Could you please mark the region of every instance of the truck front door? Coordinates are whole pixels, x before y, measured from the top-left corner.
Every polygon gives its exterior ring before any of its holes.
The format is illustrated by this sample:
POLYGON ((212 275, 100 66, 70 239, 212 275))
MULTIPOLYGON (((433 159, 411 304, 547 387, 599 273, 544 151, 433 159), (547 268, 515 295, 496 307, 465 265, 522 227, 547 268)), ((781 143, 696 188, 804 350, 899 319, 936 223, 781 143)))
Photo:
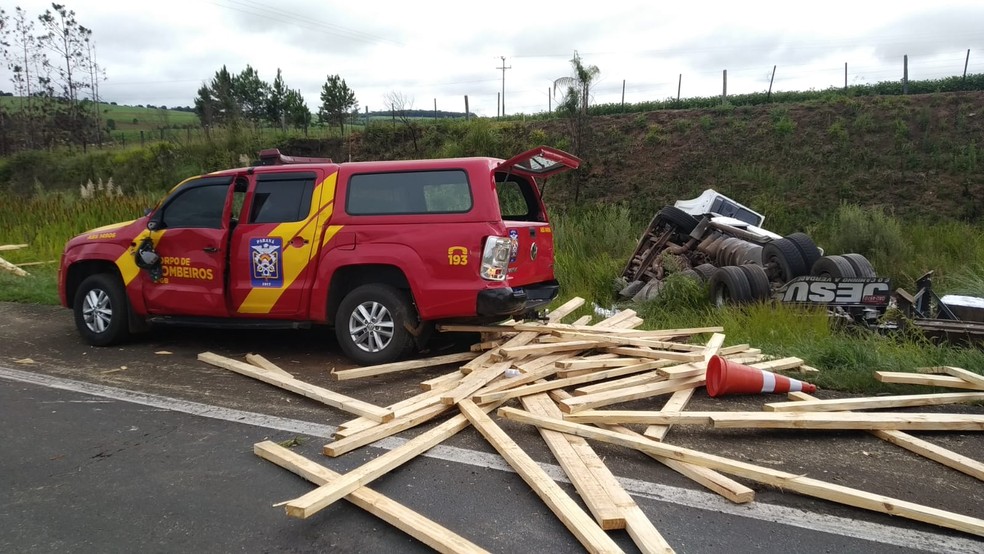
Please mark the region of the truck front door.
POLYGON ((231 216, 233 189, 230 176, 198 179, 184 184, 162 203, 151 219, 154 249, 161 259, 160 273, 156 275, 147 271, 141 271, 140 279, 145 280, 142 287, 148 312, 156 315, 223 317, 229 316, 225 296, 225 265, 231 216))

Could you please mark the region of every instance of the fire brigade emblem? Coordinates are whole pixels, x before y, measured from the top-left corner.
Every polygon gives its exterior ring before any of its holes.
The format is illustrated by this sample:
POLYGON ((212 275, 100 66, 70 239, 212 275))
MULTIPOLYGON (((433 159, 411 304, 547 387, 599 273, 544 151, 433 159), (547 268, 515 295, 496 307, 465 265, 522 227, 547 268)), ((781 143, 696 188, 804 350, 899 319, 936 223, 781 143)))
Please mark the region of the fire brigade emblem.
POLYGON ((283 286, 283 276, 281 255, 282 251, 282 239, 278 237, 268 238, 250 238, 251 274, 251 279, 253 287, 260 287, 275 288, 283 286))

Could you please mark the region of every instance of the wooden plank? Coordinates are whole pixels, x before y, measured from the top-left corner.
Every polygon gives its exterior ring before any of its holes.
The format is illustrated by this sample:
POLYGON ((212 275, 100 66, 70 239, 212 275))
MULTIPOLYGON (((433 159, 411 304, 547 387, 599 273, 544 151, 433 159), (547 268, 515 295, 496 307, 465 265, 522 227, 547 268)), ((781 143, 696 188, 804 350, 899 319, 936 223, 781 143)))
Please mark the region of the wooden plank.
POLYGON ((800 367, 803 363, 803 359, 792 357, 780 358, 782 359, 771 360, 754 364, 753 367, 766 371, 774 372, 794 369, 800 367))
POLYGON ((565 317, 569 315, 584 305, 585 301, 583 298, 578 297, 574 297, 569 300, 554 310, 548 312, 548 321, 554 322, 558 322, 565 317))
POLYGON ((626 530, 636 545, 643 554, 671 554, 675 552, 651 521, 639 507, 637 506, 626 511, 626 530))
MULTIPOLYGON (((434 404, 439 402, 439 398, 443 391, 449 390, 455 386, 455 382, 449 381, 434 388, 405 399, 386 407, 394 412, 394 419, 434 404)), ((381 424, 368 419, 359 417, 340 424, 334 435, 335 438, 343 438, 381 424)))
POLYGON ((443 387, 446 383, 460 381, 466 375, 459 370, 456 371, 423 381, 420 384, 421 389, 425 391, 443 387))
MULTIPOLYGON (((881 439, 946 466, 978 479, 984 481, 984 463, 915 437, 901 431, 891 430, 873 430, 868 432, 881 439)), ((808 394, 800 392, 789 393, 790 399, 805 401, 817 400, 808 394)))
POLYGON ((511 362, 506 361, 498 363, 486 368, 477 370, 471 373, 464 378, 458 386, 444 393, 441 398, 444 405, 451 406, 468 397, 497 377, 503 374, 503 372, 511 366, 511 362))
POLYGON ((943 366, 943 369, 948 375, 960 378, 983 389, 984 389, 984 376, 961 368, 949 366, 943 366))
POLYGON ((541 344, 531 344, 519 346, 504 346, 498 349, 502 357, 510 359, 521 358, 527 356, 536 355, 553 354, 561 352, 565 352, 589 350, 602 343, 600 341, 590 340, 578 340, 576 341, 571 341, 541 344))
POLYGON ((28 272, 0 257, 0 269, 14 274, 14 275, 23 277, 31 275, 28 272))
MULTIPOLYGON (((704 379, 699 377, 688 379, 679 379, 643 384, 638 386, 575 397, 564 401, 559 405, 565 413, 572 413, 622 402, 641 399, 674 392, 680 390, 704 385, 704 379)), ((673 423, 668 421, 659 422, 654 421, 646 423, 673 423)))
POLYGON ((458 404, 461 412, 535 492, 578 540, 591 552, 621 552, 621 550, 607 534, 566 494, 522 448, 511 439, 481 410, 469 400, 464 400, 458 404))
POLYGON ((325 456, 336 457, 351 451, 421 424, 434 418, 451 408, 445 405, 435 398, 433 402, 413 412, 397 417, 393 420, 364 429, 358 432, 349 434, 325 445, 322 450, 325 456))
POLYGON ((592 333, 580 331, 553 331, 553 333, 572 343, 579 342, 590 342, 593 346, 622 345, 630 345, 640 347, 675 349, 679 349, 679 343, 672 343, 662 340, 651 338, 637 337, 622 333, 592 333))
POLYGON ((639 358, 658 359, 664 359, 685 362, 699 361, 703 359, 699 352, 683 352, 667 350, 656 350, 648 348, 636 347, 604 347, 603 351, 626 356, 631 356, 639 358))
POLYGON ((984 401, 984 392, 971 392, 967 393, 949 393, 905 395, 853 398, 822 400, 816 399, 805 401, 796 401, 768 403, 764 405, 764 410, 773 412, 790 411, 831 412, 840 411, 874 409, 954 404, 958 403, 984 401))
MULTIPOLYGON (((666 380, 667 379, 656 371, 650 371, 646 372, 617 379, 609 380, 591 385, 586 385, 575 389, 574 394, 576 396, 595 394, 607 391, 629 388, 643 384, 666 380)), ((665 362, 653 361, 656 363, 674 363, 672 362, 665 362)))
POLYGON ((28 244, 7 244, 5 245, 0 245, 0 251, 9 251, 16 250, 28 247, 28 244))
POLYGON ((984 415, 920 413, 896 413, 830 412, 826 413, 800 412, 674 412, 607 410, 572 413, 565 416, 566 420, 583 423, 642 424, 678 424, 711 425, 715 428, 819 429, 854 430, 890 429, 903 430, 941 431, 948 430, 977 431, 984 430, 984 415))
POLYGON ((591 321, 592 317, 591 315, 585 315, 578 319, 573 322, 572 321, 572 325, 586 325, 591 321))
POLYGON ((585 370, 606 369, 629 366, 638 364, 644 361, 638 358, 593 358, 586 359, 584 358, 572 359, 568 359, 556 362, 557 369, 576 370, 585 370))
MULTIPOLYGON (((684 410, 694 394, 695 388, 690 388, 675 391, 661 409, 661 411, 680 411, 684 410)), ((719 354, 722 349, 725 338, 725 334, 715 333, 705 346, 703 354, 704 366, 714 356, 719 354)), ((644 432, 644 436, 659 441, 663 440, 671 427, 670 425, 649 425, 644 432)))
POLYGON ((343 380, 381 375, 391 373, 469 361, 477 357, 477 353, 467 352, 432 357, 418 360, 413 360, 355 368, 341 371, 333 370, 330 375, 336 380, 343 380))
MULTIPOLYGON (((480 554, 488 552, 459 535, 415 511, 385 496, 366 487, 361 487, 352 491, 345 499, 413 537, 439 552, 447 554, 466 553, 480 554)), ((339 474, 298 454, 269 441, 264 441, 254 445, 254 454, 294 473, 320 486, 328 484, 341 477, 339 474)))
MULTIPOLYGON (((307 518, 352 492, 421 454, 469 426, 469 420, 462 415, 457 415, 408 441, 401 446, 386 452, 357 468, 347 473, 330 483, 324 485, 302 496, 284 503, 286 512, 290 517, 307 518)), ((495 403, 480 407, 481 410, 490 411, 495 408, 495 403)))
POLYGON ((557 388, 562 388, 609 378, 616 376, 627 375, 636 372, 647 371, 660 362, 653 361, 639 364, 635 366, 630 366, 595 372, 580 376, 537 383, 502 391, 482 395, 472 399, 480 403, 504 400, 542 392, 557 388))
POLYGON ((630 436, 567 421, 535 415, 511 408, 501 408, 498 412, 499 416, 514 421, 538 426, 626 447, 707 467, 779 488, 847 505, 945 527, 984 537, 984 520, 852 488, 706 453, 694 450, 630 436))
MULTIPOLYGON (((572 483, 600 527, 605 530, 624 529, 626 524, 624 516, 621 509, 598 479, 599 474, 592 470, 599 467, 589 468, 573 446, 572 442, 579 441, 586 444, 585 439, 571 436, 545 429, 539 429, 542 438, 572 483)), ((532 413, 545 416, 560 417, 560 413, 551 399, 544 393, 522 397, 521 402, 525 409, 532 413)))
MULTIPOLYGON (((752 502, 755 496, 754 490, 712 469, 678 460, 671 457, 660 456, 650 452, 643 452, 648 456, 730 501, 737 504, 742 504, 752 502)), ((626 427, 617 425, 597 424, 603 429, 634 437, 640 440, 652 440, 626 427)))
MULTIPOLYGON (((673 470, 718 494, 730 501, 738 504, 751 502, 755 498, 753 490, 714 470, 649 453, 644 453, 673 470)), ((645 440, 643 436, 628 428, 621 426, 615 426, 601 425, 602 428, 636 437, 645 440)), ((563 390, 554 390, 548 394, 557 402, 571 397, 563 390)), ((627 522, 627 526, 631 526, 631 522, 627 522)))
POLYGON ((487 351, 500 346, 505 342, 505 339, 495 339, 472 344, 469 348, 470 351, 474 353, 487 351))
POLYGON ((917 374, 919 373, 877 371, 875 371, 875 376, 876 380, 886 383, 901 384, 908 384, 952 388, 976 390, 984 390, 984 387, 969 382, 959 377, 949 376, 917 374))
POLYGON ((256 367, 279 374, 283 377, 289 378, 293 378, 293 375, 278 366, 261 355, 255 354, 247 354, 245 358, 247 362, 256 367))
POLYGON ((261 369, 244 362, 220 356, 210 352, 205 352, 198 355, 198 360, 235 372, 302 395, 338 409, 380 422, 388 421, 394 418, 394 413, 390 410, 320 387, 304 382, 292 377, 288 378, 276 373, 261 369))

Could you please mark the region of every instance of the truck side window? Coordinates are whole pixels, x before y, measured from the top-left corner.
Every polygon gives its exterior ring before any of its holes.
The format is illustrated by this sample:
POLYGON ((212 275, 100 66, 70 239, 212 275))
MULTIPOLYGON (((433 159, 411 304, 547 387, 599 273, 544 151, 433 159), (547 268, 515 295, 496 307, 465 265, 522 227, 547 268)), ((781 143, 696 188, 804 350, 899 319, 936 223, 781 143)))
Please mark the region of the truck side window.
POLYGON ((461 170, 439 170, 431 171, 401 172, 353 175, 349 181, 346 199, 346 213, 354 215, 383 215, 464 213, 471 210, 473 201, 467 174, 461 170))
POLYGON ((249 223, 277 223, 301 221, 309 215, 316 176, 314 173, 294 173, 290 174, 264 174, 258 176, 250 211, 249 223))
POLYGON ((222 215, 229 187, 227 183, 196 186, 186 189, 170 200, 164 208, 162 216, 162 221, 164 228, 208 228, 219 229, 223 227, 222 215))

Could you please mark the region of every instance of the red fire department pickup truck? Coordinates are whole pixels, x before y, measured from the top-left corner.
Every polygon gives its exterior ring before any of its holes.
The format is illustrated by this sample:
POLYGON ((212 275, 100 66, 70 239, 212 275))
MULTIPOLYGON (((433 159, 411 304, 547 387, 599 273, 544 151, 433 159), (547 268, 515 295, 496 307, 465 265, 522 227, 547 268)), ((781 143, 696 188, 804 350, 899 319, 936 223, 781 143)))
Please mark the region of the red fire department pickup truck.
POLYGON ((436 321, 497 320, 542 309, 559 293, 555 278, 552 232, 536 180, 579 167, 580 159, 556 149, 540 147, 506 160, 483 157, 451 159, 333 163, 330 159, 289 157, 274 149, 261 151, 259 165, 210 173, 183 181, 142 218, 94 229, 68 241, 62 256, 59 274, 60 303, 73 309, 77 328, 85 340, 96 346, 115 344, 155 323, 241 328, 292 328, 323 324, 333 326, 342 351, 358 364, 393 362, 423 343, 436 321))

